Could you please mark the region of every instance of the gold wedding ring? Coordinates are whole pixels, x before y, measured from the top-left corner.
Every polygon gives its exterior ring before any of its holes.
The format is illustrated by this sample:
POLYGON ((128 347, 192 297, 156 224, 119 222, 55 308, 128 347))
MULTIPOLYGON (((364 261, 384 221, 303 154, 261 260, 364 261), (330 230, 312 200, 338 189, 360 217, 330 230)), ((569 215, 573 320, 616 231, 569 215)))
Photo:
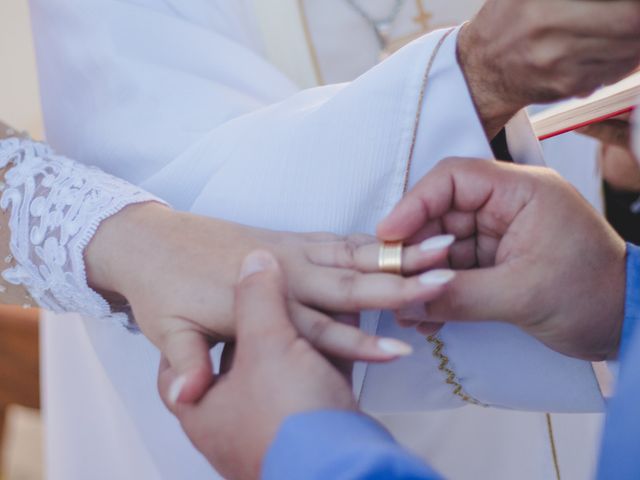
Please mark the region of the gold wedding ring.
POLYGON ((378 265, 381 272, 396 274, 402 274, 402 266, 403 242, 386 242, 380 245, 378 261, 378 265))

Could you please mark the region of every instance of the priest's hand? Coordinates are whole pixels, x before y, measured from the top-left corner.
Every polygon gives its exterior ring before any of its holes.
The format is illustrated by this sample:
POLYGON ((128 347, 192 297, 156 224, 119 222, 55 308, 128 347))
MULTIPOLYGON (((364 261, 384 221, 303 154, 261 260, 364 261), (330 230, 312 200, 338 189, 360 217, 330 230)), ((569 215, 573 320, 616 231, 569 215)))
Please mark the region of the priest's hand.
POLYGON ((176 414, 188 436, 218 472, 230 480, 259 478, 263 458, 283 421, 291 415, 316 410, 353 410, 357 408, 350 384, 332 364, 315 350, 305 338, 300 336, 289 317, 286 285, 284 275, 274 256, 264 251, 250 253, 242 265, 240 281, 236 288, 235 312, 238 334, 233 363, 228 372, 219 376, 211 389, 197 405, 172 403, 172 396, 177 376, 165 361, 161 367, 159 379, 159 391, 169 409, 176 414))
POLYGON ((296 325, 304 336, 326 354, 351 360, 387 361, 408 353, 409 347, 396 341, 368 336, 355 326, 360 311, 371 309, 393 309, 417 302, 426 302, 443 292, 447 278, 434 272, 421 275, 423 271, 447 258, 447 245, 427 250, 416 247, 405 251, 404 265, 406 277, 378 272, 378 243, 375 238, 366 236, 341 237, 330 234, 299 234, 269 231, 174 211, 157 204, 143 204, 129 207, 103 223, 88 248, 86 257, 90 284, 101 291, 117 293, 131 304, 137 322, 143 333, 157 346, 183 378, 184 387, 178 401, 187 402, 196 401, 210 385, 212 374, 209 351, 212 344, 234 338, 236 330, 233 314, 233 288, 242 259, 255 248, 274 251, 289 279, 288 293, 289 307, 296 325))
POLYGON ((458 241, 451 248, 451 262, 461 268, 444 296, 427 306, 431 322, 497 320, 516 324, 558 352, 588 360, 599 360, 616 357, 624 311, 625 285, 625 243, 570 185, 549 169, 517 166, 472 159, 449 159, 441 163, 416 186, 379 227, 379 237, 388 240, 421 241, 435 223, 440 230, 456 235, 458 241))
POLYGON ((640 62, 640 2, 633 0, 608 1, 604 0, 488 0, 478 15, 462 30, 459 39, 459 58, 471 89, 472 94, 488 135, 492 138, 514 114, 524 107, 536 103, 546 103, 570 97, 588 95, 600 86, 616 82, 634 70, 640 62))
POLYGON ((599 159, 600 168, 603 178, 614 190, 624 192, 640 192, 640 161, 635 157, 631 143, 631 131, 630 114, 618 117, 584 127, 577 131, 598 140, 602 143, 599 159))

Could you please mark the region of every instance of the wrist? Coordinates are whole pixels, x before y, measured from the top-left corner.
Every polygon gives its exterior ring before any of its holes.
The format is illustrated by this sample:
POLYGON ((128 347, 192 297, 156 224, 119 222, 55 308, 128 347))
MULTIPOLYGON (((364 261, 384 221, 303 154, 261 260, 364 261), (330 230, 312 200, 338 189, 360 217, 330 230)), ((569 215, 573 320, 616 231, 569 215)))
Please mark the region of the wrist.
POLYGON ((504 127, 511 118, 526 105, 516 99, 511 98, 497 71, 492 65, 489 56, 482 53, 488 51, 487 44, 491 41, 490 36, 486 38, 476 30, 474 25, 472 21, 461 28, 458 39, 457 52, 458 62, 464 75, 477 112, 489 140, 493 139, 504 127))
POLYGON ((131 205, 103 222, 85 252, 85 260, 89 285, 107 297, 124 297, 130 304, 144 303, 159 292, 174 291, 194 282, 209 285, 216 298, 220 316, 227 318, 230 314, 234 287, 242 260, 250 252, 263 245, 264 238, 258 230, 225 221, 203 217, 173 210, 159 203, 150 202, 142 204, 131 205))
POLYGON ((144 267, 146 253, 150 251, 150 239, 162 239, 162 233, 157 229, 161 226, 166 226, 177 213, 168 207, 157 202, 146 202, 138 204, 129 205, 116 214, 108 218, 101 223, 85 252, 85 261, 87 280, 90 287, 97 291, 110 295, 117 294, 125 297, 128 286, 137 275, 144 267))

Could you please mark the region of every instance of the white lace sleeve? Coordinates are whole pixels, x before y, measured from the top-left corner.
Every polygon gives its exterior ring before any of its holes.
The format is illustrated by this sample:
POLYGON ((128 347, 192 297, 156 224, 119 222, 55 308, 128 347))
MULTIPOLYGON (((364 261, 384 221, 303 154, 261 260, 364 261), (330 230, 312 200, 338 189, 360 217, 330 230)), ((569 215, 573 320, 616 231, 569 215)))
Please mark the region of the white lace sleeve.
POLYGON ((161 201, 152 195, 124 181, 99 170, 54 154, 48 146, 25 139, 11 138, 0 142, 0 168, 8 167, 1 189, 0 206, 5 211, 9 209, 10 247, 12 256, 4 260, 12 266, 2 272, 2 277, 9 283, 26 287, 33 299, 43 308, 58 312, 75 312, 95 318, 110 317, 128 326, 127 314, 113 312, 103 297, 89 287, 85 273, 84 251, 102 221, 115 214, 128 205, 150 201, 161 201))

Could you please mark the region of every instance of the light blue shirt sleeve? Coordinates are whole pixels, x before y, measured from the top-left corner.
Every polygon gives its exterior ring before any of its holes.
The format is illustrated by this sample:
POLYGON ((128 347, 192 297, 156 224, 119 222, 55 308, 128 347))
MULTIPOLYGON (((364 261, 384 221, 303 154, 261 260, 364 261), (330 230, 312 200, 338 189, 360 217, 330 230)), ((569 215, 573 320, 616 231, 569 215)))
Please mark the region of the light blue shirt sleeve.
POLYGON ((615 394, 609 405, 597 478, 601 480, 618 479, 640 479, 640 458, 638 454, 638 440, 640 436, 640 301, 640 248, 632 245, 628 245, 625 315, 620 348, 620 371, 615 394))
POLYGON ((628 243, 627 264, 626 300, 625 305, 625 316, 622 333, 620 351, 621 360, 625 355, 626 351, 636 333, 638 325, 640 324, 640 247, 628 243))
POLYGON ((306 413, 289 417, 283 424, 264 461, 262 479, 267 480, 298 479, 313 480, 435 480, 441 478, 421 460, 401 447, 383 427, 371 418, 355 412, 326 410, 306 413))

